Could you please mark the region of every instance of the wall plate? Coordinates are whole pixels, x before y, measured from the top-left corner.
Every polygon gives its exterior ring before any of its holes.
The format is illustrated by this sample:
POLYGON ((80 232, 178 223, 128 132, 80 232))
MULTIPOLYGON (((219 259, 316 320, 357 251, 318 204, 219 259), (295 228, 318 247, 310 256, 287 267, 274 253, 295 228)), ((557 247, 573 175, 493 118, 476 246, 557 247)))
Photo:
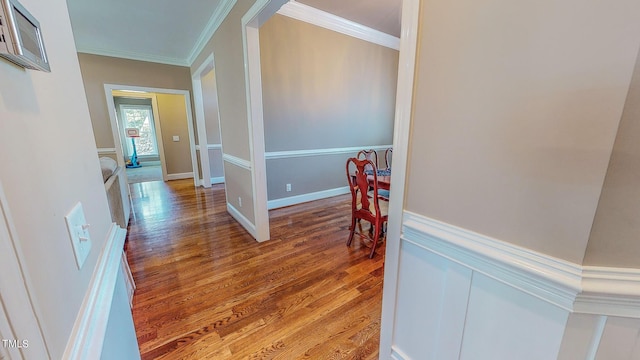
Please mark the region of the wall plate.
POLYGON ((81 202, 78 202, 70 212, 65 217, 67 226, 71 240, 78 269, 81 269, 91 249, 91 243, 89 231, 88 232, 89 225, 86 221, 81 202))

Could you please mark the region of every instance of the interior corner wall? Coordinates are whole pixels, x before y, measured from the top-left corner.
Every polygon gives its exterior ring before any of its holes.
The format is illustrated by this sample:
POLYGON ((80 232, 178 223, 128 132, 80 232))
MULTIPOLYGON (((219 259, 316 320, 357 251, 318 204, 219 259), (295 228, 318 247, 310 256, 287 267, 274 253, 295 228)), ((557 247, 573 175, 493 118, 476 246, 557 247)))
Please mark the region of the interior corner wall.
POLYGON ((118 58, 82 53, 77 54, 81 70, 91 120, 95 136, 97 148, 114 148, 114 144, 104 89, 104 84, 112 84, 145 87, 182 90, 186 90, 192 93, 192 85, 189 67, 177 66, 118 58))
POLYGON ((629 268, 640 268, 640 243, 637 238, 640 231, 640 78, 640 57, 638 57, 616 138, 607 173, 596 213, 584 260, 584 265, 629 268))
POLYGON ((620 1, 614 6, 593 0, 587 2, 571 0, 560 3, 550 0, 523 3, 498 0, 480 3, 468 0, 452 4, 438 0, 423 3, 414 103, 406 208, 413 212, 578 264, 582 262, 638 51, 640 40, 639 3, 631 0, 620 1))
MULTIPOLYGON (((224 145, 224 154, 249 162, 251 161, 247 108, 241 21, 242 17, 256 1, 254 0, 238 0, 229 14, 197 57, 191 67, 191 71, 198 69, 213 52, 215 60, 216 82, 218 94, 221 135, 221 141, 224 145)), ((255 218, 253 204, 253 192, 245 189, 252 184, 252 172, 228 161, 224 161, 225 184, 227 193, 227 201, 231 204, 248 219, 254 222, 255 218), (236 194, 245 194, 240 208, 236 194)))
POLYGON ((207 145, 214 145, 214 148, 208 148, 209 155, 211 178, 219 178, 224 176, 223 172, 222 149, 218 146, 221 145, 220 123, 218 113, 218 99, 215 73, 214 69, 201 78, 203 96, 207 141, 207 145))
MULTIPOLYGON (((38 19, 42 27, 48 56, 51 66, 51 73, 23 69, 7 61, 0 60, 0 169, 0 178, 14 227, 17 245, 23 256, 20 260, 29 280, 29 293, 34 301, 40 324, 52 359, 61 358, 90 283, 100 253, 107 238, 112 223, 96 151, 96 147, 66 3, 62 0, 41 1, 21 0, 22 4, 38 19), (87 222, 91 224, 90 232, 92 247, 84 266, 78 270, 64 217, 78 201, 82 203, 87 222)), ((22 350, 29 359, 29 348, 22 350)), ((13 296, 8 292, 3 298, 13 296)))
MULTIPOLYGON (((393 143, 393 132, 398 65, 398 51, 291 18, 276 14, 264 23, 260 30, 260 43, 266 152, 327 149, 387 145, 393 143)), ((308 156, 267 160, 268 199, 272 200, 347 186, 344 167, 347 158, 356 154, 349 154, 308 156), (285 184, 292 184, 292 192, 286 192, 285 184)), ((385 165, 382 152, 379 156, 380 166, 385 165)))

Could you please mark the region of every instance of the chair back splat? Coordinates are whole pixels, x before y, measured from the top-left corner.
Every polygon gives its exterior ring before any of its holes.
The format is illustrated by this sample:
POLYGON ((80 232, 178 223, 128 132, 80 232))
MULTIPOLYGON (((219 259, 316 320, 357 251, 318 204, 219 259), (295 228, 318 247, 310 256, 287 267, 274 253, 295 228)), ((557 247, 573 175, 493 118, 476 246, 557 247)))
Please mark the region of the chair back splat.
MULTIPOLYGON (((352 201, 352 221, 347 246, 350 246, 355 233, 356 223, 362 220, 369 222, 371 225, 373 241, 369 257, 374 258, 375 250, 382 232, 384 223, 386 223, 388 216, 388 202, 378 194, 377 171, 376 165, 370 160, 366 159, 360 160, 356 158, 349 158, 346 164, 346 173, 350 189, 352 201), (370 169, 374 171, 365 171, 370 169)), ((365 237, 360 228, 360 236, 365 237)))

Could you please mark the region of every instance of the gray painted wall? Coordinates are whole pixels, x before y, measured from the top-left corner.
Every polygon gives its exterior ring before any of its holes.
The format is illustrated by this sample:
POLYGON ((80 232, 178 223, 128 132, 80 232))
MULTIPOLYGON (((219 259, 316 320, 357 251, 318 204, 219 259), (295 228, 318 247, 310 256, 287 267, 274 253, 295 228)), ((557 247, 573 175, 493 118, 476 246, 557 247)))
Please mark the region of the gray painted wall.
MULTIPOLYGON (((275 15, 260 28, 260 38, 266 151, 303 150, 392 144, 398 59, 398 51, 367 42, 280 15, 275 15)), ((344 167, 346 160, 351 154, 267 160, 268 200, 347 186, 344 167), (285 192, 286 183, 292 184, 292 192, 285 192)))
POLYGON ((590 237, 584 260, 584 265, 624 267, 640 267, 640 207, 640 58, 638 58, 616 139, 590 237))

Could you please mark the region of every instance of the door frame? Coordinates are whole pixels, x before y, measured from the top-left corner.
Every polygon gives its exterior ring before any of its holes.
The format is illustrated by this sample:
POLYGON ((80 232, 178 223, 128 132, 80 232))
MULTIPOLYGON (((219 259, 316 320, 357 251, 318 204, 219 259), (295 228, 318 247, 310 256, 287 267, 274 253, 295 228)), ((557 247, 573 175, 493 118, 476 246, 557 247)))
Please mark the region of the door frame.
MULTIPOLYGON (((202 88, 202 78, 211 72, 215 72, 215 64, 214 55, 212 52, 197 69, 192 74, 192 86, 194 98, 194 103, 198 142, 197 150, 200 150, 200 164, 202 171, 202 181, 201 185, 206 188, 210 188, 212 184, 211 177, 211 171, 209 155, 209 145, 207 135, 206 116, 204 110, 204 104, 205 100, 202 88)), ((224 155, 220 125, 220 114, 218 105, 218 132, 220 135, 220 150, 224 155)), ((216 89, 215 94, 217 103, 219 104, 218 94, 216 89)))
MULTIPOLYGON (((387 233, 380 339, 380 358, 386 358, 391 355, 393 340, 400 256, 400 241, 402 230, 405 191, 413 100, 420 8, 420 0, 402 0, 402 15, 395 116, 394 122, 393 155, 394 169, 391 180, 393 184, 398 184, 390 190, 389 219, 387 233)), ((255 226, 257 234, 268 234, 269 229, 266 190, 264 131, 260 66, 260 54, 258 28, 280 8, 286 1, 278 0, 257 0, 242 19, 242 26, 245 70, 247 109, 249 122, 252 174, 256 220, 255 226)))
MULTIPOLYGON (((163 181, 168 181, 167 176, 166 163, 164 151, 164 146, 161 128, 156 94, 154 93, 135 93, 119 90, 112 90, 112 97, 119 97, 137 99, 150 99, 152 104, 152 112, 156 141, 162 172, 162 177, 163 181)), ((115 147, 122 152, 118 156, 118 163, 122 162, 121 166, 124 167, 124 145, 121 140, 120 145, 115 147)), ((118 131, 119 127, 118 119, 116 113, 116 132, 122 141, 122 134, 118 131)), ((118 111, 115 105, 115 99, 114 102, 114 111, 118 111)))
MULTIPOLYGON (((198 186, 199 180, 199 173, 197 159, 195 149, 195 139, 190 92, 186 90, 171 89, 136 86, 113 84, 104 84, 105 94, 115 148, 119 165, 124 167, 124 158, 122 150, 122 146, 119 135, 114 101, 113 96, 113 91, 125 91, 128 97, 143 97, 147 93, 182 95, 185 101, 190 150, 193 174, 194 182, 194 186, 198 186)), ((159 124, 160 120, 160 116, 157 112, 157 102, 155 102, 154 112, 154 120, 157 126, 156 130, 159 150, 161 161, 163 168, 163 180, 167 181, 166 165, 164 157, 164 149, 161 145, 162 141, 160 134, 161 132, 159 124)), ((152 105, 154 101, 152 97, 152 105)))

